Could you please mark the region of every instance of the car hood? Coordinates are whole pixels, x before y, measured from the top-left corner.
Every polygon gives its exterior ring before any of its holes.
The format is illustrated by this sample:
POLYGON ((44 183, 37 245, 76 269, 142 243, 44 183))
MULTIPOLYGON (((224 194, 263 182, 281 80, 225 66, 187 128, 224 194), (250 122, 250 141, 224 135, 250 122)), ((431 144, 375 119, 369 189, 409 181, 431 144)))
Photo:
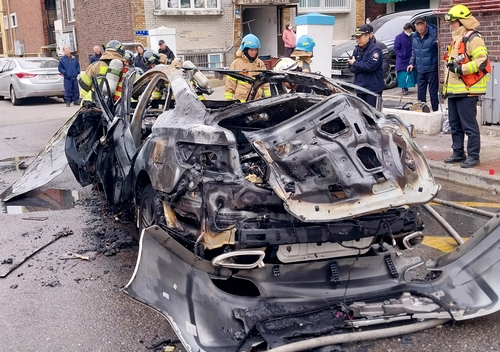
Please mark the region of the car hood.
POLYGON ((268 182, 278 196, 284 201, 286 210, 302 221, 329 221, 357 216, 401 206, 427 203, 435 197, 440 187, 435 183, 425 158, 414 142, 407 126, 394 116, 385 116, 376 112, 358 98, 348 94, 337 94, 278 125, 256 132, 244 132, 245 136, 269 166, 268 182))
POLYGON ((345 41, 332 47, 332 57, 337 58, 348 58, 348 55, 345 53, 347 52, 351 55, 356 45, 356 44, 355 40, 347 40, 345 41))

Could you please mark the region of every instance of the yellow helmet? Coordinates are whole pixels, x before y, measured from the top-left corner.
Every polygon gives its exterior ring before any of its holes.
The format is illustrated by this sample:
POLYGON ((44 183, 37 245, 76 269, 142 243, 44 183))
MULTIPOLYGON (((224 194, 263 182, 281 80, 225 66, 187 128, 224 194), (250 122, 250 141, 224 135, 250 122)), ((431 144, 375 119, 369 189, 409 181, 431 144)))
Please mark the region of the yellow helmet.
POLYGON ((445 21, 449 22, 458 20, 470 17, 471 13, 469 9, 465 6, 461 4, 452 7, 444 17, 445 21))

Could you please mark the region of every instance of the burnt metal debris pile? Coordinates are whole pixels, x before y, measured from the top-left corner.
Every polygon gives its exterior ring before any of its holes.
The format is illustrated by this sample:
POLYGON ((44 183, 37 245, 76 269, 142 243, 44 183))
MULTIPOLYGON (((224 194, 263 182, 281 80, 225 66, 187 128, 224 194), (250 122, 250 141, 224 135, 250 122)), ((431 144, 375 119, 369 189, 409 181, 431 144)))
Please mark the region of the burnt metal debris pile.
MULTIPOLYGON (((79 184, 97 186, 110 206, 130 206, 140 235, 140 251, 134 275, 123 291, 160 312, 168 319, 186 350, 215 351, 300 350, 373 337, 374 333, 338 335, 350 328, 397 322, 420 322, 379 332, 378 336, 400 335, 453 320, 464 320, 496 312, 499 308, 500 280, 496 274, 500 258, 500 217, 496 216, 455 251, 426 262, 428 280, 412 281, 406 275, 423 261, 409 252, 423 241, 421 211, 439 192, 425 158, 413 139, 412 128, 395 116, 385 115, 369 106, 332 80, 316 74, 262 72, 254 79, 236 71, 217 71, 250 86, 247 102, 199 100, 200 90, 192 76, 196 69, 159 66, 137 79, 134 70, 124 76, 121 98, 115 103, 100 86, 106 78, 94 77, 93 101, 85 104, 51 139, 20 179, 1 196, 5 202, 42 185, 62 172, 68 163, 79 184), (263 84, 270 84, 274 96, 254 101, 263 84), (162 93, 162 99, 151 98, 154 91, 162 93)), ((110 247, 104 242, 105 254, 112 255, 121 248, 122 242, 110 247)), ((88 234, 106 233, 104 239, 114 236, 97 225, 88 234)))

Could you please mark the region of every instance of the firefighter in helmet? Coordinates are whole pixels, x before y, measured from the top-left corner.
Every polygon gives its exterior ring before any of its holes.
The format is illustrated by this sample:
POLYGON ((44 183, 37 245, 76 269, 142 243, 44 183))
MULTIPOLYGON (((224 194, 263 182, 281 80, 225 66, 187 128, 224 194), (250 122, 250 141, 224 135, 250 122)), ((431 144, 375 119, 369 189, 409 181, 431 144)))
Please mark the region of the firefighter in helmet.
POLYGON ((297 57, 298 65, 302 72, 311 72, 311 66, 313 54, 313 50, 315 46, 315 42, 314 42, 313 38, 307 35, 303 35, 297 40, 297 44, 294 51, 292 52, 291 57, 297 57))
MULTIPOLYGON (((236 59, 230 64, 230 70, 240 71, 246 75, 253 77, 257 76, 260 73, 255 71, 267 70, 263 61, 258 58, 258 50, 261 45, 259 40, 254 34, 248 34, 243 38, 239 49, 236 54, 236 59)), ((251 84, 226 75, 226 81, 224 97, 227 100, 238 100, 242 102, 246 101, 251 88, 251 84)), ((264 84, 260 88, 255 97, 255 99, 259 99, 261 97, 269 97, 271 94, 269 84, 264 84)))
POLYGON ((461 168, 469 168, 480 164, 480 130, 476 119, 477 109, 477 103, 480 96, 486 94, 486 84, 491 67, 488 57, 488 52, 482 36, 475 30, 480 24, 465 5, 456 5, 451 8, 445 16, 445 21, 449 23, 452 34, 452 40, 445 55, 446 67, 444 74, 443 96, 448 99, 449 124, 451 129, 452 144, 453 154, 444 159, 444 163, 461 163, 461 168), (465 153, 464 142, 464 135, 468 135, 467 154, 465 153))
POLYGON ((117 40, 111 40, 107 45, 104 53, 99 60, 90 65, 80 76, 78 82, 81 88, 80 96, 82 97, 82 104, 86 101, 92 101, 92 76, 97 75, 106 76, 111 90, 110 94, 114 95, 120 79, 123 67, 126 61, 124 57, 125 53, 125 50, 122 44, 117 40))

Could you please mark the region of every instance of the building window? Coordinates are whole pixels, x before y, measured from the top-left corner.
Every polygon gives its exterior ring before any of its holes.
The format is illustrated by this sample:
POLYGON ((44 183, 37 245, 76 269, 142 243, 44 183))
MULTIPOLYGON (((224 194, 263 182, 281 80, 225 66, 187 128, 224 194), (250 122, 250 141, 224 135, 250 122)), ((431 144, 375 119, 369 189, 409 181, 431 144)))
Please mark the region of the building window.
POLYGON ((330 13, 349 12, 351 8, 351 0, 300 0, 298 11, 300 13, 316 12, 325 13, 330 13))
POLYGON ((195 10, 212 9, 216 9, 220 8, 220 0, 161 0, 159 3, 160 7, 159 11, 160 10, 168 11, 169 10, 195 10))
POLYGON ((17 17, 17 13, 14 13, 10 14, 10 27, 13 28, 17 28, 18 24, 17 17))
POLYGON ((73 22, 75 21, 74 8, 74 0, 66 0, 66 5, 68 22, 73 22))
POLYGON ((4 24, 4 28, 5 30, 9 29, 9 20, 7 15, 6 14, 3 18, 4 24))

